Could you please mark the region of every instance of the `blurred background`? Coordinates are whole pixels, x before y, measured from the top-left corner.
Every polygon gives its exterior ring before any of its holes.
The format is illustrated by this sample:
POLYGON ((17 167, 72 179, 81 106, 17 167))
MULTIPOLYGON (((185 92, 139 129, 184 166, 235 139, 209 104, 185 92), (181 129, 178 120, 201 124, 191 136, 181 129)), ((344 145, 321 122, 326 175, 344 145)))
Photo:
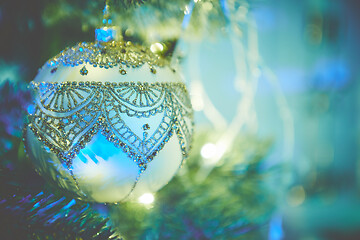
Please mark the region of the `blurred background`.
MULTIPOLYGON (((205 0, 181 1, 119 1, 113 0, 112 5, 113 22, 122 27, 124 38, 150 46, 161 46, 181 64, 185 81, 189 89, 195 113, 196 131, 211 131, 211 141, 206 141, 198 149, 201 154, 203 167, 198 176, 205 178, 212 168, 219 165, 224 154, 233 151, 235 140, 240 136, 245 140, 254 137, 271 141, 271 148, 264 157, 263 170, 282 169, 271 173, 265 184, 269 190, 269 198, 276 198, 265 239, 276 240, 281 239, 298 240, 360 239, 360 177, 358 108, 360 103, 359 66, 360 46, 360 3, 356 0, 243 0, 215 1, 205 0)), ((35 77, 37 70, 43 63, 66 47, 82 41, 94 41, 94 28, 101 25, 101 17, 104 1, 34 0, 1 0, 0 5, 0 42, 1 154, 15 149, 14 138, 20 138, 24 112, 30 99, 26 85, 35 77)))

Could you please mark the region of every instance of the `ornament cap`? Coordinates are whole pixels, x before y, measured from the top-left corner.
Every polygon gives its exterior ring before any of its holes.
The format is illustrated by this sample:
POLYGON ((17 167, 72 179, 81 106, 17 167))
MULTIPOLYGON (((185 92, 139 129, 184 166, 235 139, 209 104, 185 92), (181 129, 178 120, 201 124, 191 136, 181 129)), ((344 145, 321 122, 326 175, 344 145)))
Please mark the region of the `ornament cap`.
POLYGON ((95 29, 95 38, 97 42, 103 42, 118 41, 122 39, 120 28, 121 27, 115 26, 106 26, 99 28, 95 29))

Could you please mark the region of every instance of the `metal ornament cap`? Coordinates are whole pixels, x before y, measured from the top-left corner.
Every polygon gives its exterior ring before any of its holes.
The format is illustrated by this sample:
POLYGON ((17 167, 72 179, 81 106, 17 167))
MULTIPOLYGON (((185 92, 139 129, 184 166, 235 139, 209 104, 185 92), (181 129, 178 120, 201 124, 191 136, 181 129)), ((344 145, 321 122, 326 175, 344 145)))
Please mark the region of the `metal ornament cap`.
POLYGON ((106 27, 97 28, 95 31, 95 40, 98 42, 104 42, 119 41, 122 39, 120 27, 114 26, 104 26, 106 27))

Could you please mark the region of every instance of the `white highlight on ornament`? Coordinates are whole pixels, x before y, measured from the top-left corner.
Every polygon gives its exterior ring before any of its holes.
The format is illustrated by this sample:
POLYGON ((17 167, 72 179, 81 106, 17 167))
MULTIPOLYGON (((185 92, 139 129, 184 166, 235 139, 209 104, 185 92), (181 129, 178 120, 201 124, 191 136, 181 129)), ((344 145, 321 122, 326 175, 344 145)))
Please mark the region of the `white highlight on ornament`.
POLYGON ((157 43, 153 43, 150 47, 150 50, 154 53, 160 52, 164 50, 164 46, 160 43, 156 42, 157 43))
POLYGON ((149 204, 153 203, 155 199, 153 194, 149 193, 146 193, 144 194, 140 197, 138 199, 139 203, 145 204, 149 204))

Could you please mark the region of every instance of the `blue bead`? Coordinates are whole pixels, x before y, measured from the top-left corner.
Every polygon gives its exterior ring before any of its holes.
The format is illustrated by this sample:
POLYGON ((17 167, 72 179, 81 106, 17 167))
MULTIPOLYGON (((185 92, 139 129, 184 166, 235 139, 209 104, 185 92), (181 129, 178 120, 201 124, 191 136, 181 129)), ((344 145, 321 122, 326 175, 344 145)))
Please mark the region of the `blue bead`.
POLYGON ((31 114, 31 115, 35 113, 35 109, 34 105, 30 104, 27 109, 28 113, 31 114))

